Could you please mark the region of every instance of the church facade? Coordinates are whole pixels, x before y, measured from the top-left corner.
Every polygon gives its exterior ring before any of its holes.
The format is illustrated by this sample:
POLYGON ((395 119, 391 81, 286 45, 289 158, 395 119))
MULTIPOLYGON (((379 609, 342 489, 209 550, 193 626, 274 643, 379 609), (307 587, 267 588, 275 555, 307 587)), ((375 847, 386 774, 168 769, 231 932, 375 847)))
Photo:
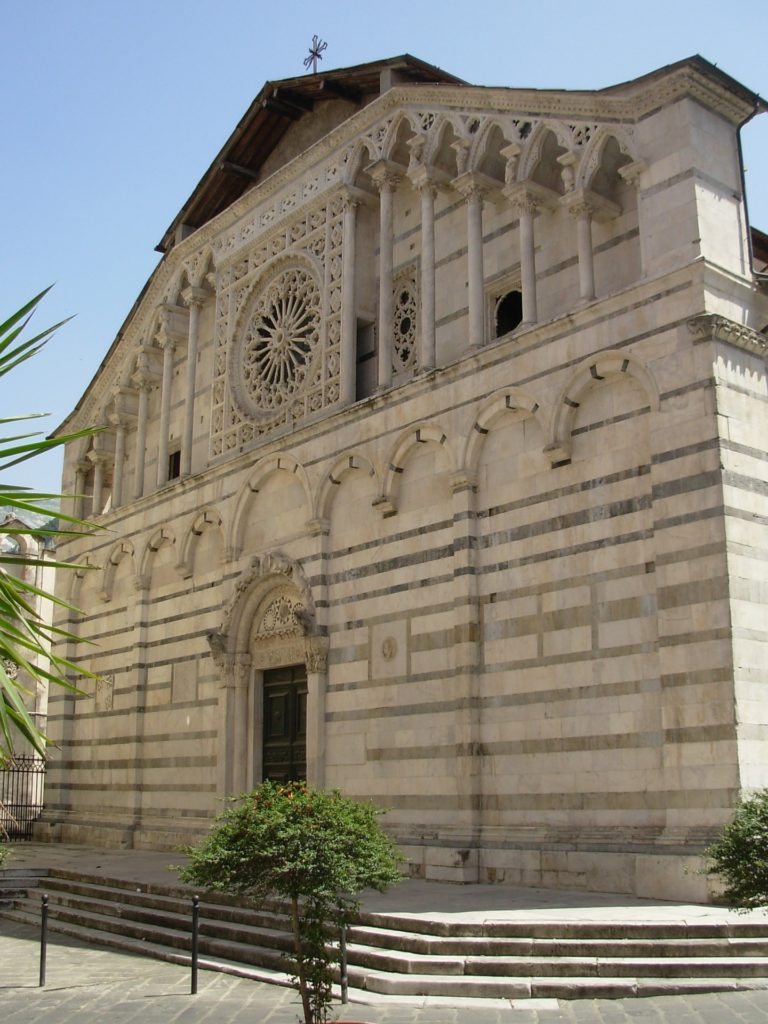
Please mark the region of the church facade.
POLYGON ((268 778, 300 778, 380 803, 415 875, 463 882, 488 881, 705 898, 706 881, 686 872, 743 792, 768 783, 766 534, 768 530, 767 239, 747 223, 738 129, 766 104, 698 56, 608 90, 575 92, 476 87, 409 56, 266 84, 162 240, 163 257, 62 432, 98 423, 104 431, 67 449, 64 485, 102 529, 61 543, 60 556, 93 567, 62 576, 63 597, 79 609, 66 624, 98 645, 69 651, 98 676, 86 696, 50 695, 49 730, 54 741, 41 836, 109 845, 168 848, 202 834, 225 798, 268 778))

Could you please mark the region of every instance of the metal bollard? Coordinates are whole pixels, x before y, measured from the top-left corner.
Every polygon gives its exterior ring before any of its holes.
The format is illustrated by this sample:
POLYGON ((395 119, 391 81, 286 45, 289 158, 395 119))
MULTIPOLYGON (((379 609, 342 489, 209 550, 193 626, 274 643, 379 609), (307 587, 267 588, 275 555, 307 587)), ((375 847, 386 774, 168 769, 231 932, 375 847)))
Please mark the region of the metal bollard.
POLYGON ((348 1004, 348 975, 347 952, 347 926, 342 924, 340 934, 340 976, 341 1004, 348 1004))
POLYGON ((199 924, 199 896, 195 895, 192 899, 192 938, 191 961, 191 995, 197 994, 198 988, 198 946, 199 924))
POLYGON ((46 979, 47 939, 48 915, 48 906, 49 896, 45 893, 42 897, 41 918, 40 955, 39 980, 39 986, 44 987, 46 979))

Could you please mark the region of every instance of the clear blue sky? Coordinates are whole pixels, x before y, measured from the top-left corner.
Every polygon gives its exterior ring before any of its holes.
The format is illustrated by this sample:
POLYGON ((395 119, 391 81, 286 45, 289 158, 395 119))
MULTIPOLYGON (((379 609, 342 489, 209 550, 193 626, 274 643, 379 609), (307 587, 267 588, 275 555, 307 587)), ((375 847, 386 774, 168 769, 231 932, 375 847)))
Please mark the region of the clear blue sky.
MULTIPOLYGON (((264 82, 305 73, 302 62, 314 32, 329 42, 322 67, 343 67, 407 52, 478 84, 520 87, 590 89, 622 82, 698 52, 753 90, 768 98, 768 4, 763 0, 671 0, 631 3, 561 0, 525 4, 511 0, 391 0, 387 2, 218 0, 0 0, 3 47, 0 75, 5 146, 0 168, 0 219, 4 267, 0 280, 0 313, 6 315, 48 284, 56 283, 37 317, 40 326, 76 314, 43 354, 1 392, 0 416, 37 410, 52 414, 44 425, 50 431, 73 409, 158 259, 154 246, 264 82)), ((750 123, 743 134, 751 223, 768 231, 768 113, 750 123)), ((25 469, 22 482, 42 489, 59 489, 59 458, 50 457, 25 469)))

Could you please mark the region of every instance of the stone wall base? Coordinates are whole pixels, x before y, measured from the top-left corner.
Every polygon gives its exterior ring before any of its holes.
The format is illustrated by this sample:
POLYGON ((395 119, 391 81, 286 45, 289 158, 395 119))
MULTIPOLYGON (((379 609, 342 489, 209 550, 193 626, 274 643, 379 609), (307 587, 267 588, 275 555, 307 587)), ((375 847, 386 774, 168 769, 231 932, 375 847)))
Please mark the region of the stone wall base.
POLYGON ((407 871, 413 877, 460 884, 476 883, 627 894, 644 898, 703 903, 712 902, 719 890, 715 880, 700 873, 704 863, 702 853, 706 843, 666 845, 662 842, 639 844, 623 849, 618 844, 609 849, 600 844, 547 841, 516 842, 490 846, 477 842, 450 842, 450 837, 441 836, 414 842, 412 836, 395 836, 407 862, 407 871))
MULTIPOLYGON (((700 832, 671 833, 635 830, 622 841, 615 829, 612 844, 593 830, 588 838, 571 829, 567 836, 559 837, 551 830, 529 829, 522 835, 512 830, 483 830, 480 836, 472 836, 461 830, 438 829, 426 835, 387 823, 406 860, 406 871, 411 877, 460 884, 492 884, 626 894, 644 898, 703 903, 711 902, 718 894, 717 882, 701 873, 703 850, 712 837, 700 832)), ((111 821, 46 820, 45 814, 34 826, 33 837, 37 842, 57 842, 113 849, 177 850, 179 846, 191 844, 206 834, 212 824, 210 819, 132 825, 111 821)))

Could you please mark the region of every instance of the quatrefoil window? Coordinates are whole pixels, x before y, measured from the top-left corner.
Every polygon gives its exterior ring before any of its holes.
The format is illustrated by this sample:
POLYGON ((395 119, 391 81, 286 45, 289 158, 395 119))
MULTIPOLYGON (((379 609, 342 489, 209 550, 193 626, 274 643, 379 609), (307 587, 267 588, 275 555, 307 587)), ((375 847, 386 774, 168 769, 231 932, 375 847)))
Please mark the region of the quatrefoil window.
POLYGON ((320 292, 311 273, 301 266, 290 266, 275 273, 258 293, 248 309, 235 354, 234 380, 236 396, 247 413, 258 420, 268 418, 281 411, 304 387, 319 350, 322 309, 320 292))

